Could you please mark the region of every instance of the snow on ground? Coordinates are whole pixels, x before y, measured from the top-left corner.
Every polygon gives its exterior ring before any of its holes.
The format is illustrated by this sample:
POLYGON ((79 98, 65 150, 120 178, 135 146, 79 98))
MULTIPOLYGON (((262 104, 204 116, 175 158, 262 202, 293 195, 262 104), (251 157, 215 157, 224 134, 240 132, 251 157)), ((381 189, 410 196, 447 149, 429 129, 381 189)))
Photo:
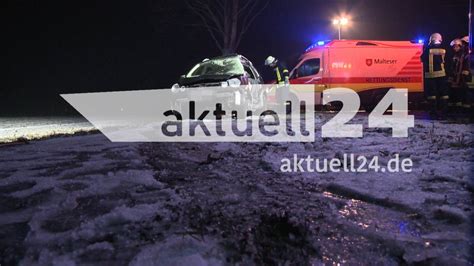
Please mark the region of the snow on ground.
POLYGON ((472 264, 472 211, 474 133, 471 125, 418 120, 408 139, 393 139, 388 129, 366 129, 364 139, 318 139, 313 143, 301 144, 277 143, 237 144, 233 143, 141 144, 111 143, 101 134, 58 138, 0 147, 0 265, 18 263, 25 265, 61 264, 172 265, 282 264, 289 262, 297 265, 326 263, 395 265, 401 263, 424 263, 466 265, 472 264), (386 160, 396 153, 414 161, 414 172, 407 174, 372 173, 358 174, 338 173, 316 174, 302 173, 284 174, 279 171, 281 159, 298 155, 332 159, 345 153, 370 156, 377 155, 386 160))
POLYGON ((59 117, 32 118, 28 117, 15 118, 17 117, 3 118, 0 117, 0 143, 9 143, 21 140, 31 140, 60 135, 72 135, 81 132, 88 132, 96 130, 89 122, 83 118, 59 117))

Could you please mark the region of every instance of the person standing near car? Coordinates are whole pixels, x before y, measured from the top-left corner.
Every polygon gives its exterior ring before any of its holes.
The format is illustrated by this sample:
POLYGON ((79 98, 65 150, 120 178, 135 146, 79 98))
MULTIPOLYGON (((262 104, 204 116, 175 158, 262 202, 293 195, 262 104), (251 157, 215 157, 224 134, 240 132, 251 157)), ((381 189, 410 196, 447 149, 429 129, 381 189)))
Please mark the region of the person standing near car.
POLYGON ((443 40, 441 34, 435 33, 431 35, 428 46, 425 48, 421 58, 424 66, 425 88, 425 92, 430 108, 430 115, 437 117, 439 116, 444 117, 446 114, 449 98, 448 91, 447 76, 445 68, 445 61, 446 51, 442 46, 443 40))
POLYGON ((451 46, 454 53, 450 62, 450 66, 448 70, 449 75, 450 95, 451 101, 454 105, 456 107, 456 111, 460 112, 465 113, 462 109, 466 110, 471 108, 470 103, 468 97, 468 83, 472 79, 469 65, 470 59, 468 49, 465 49, 466 46, 461 39, 456 39, 451 42, 451 46))
POLYGON ((272 56, 269 56, 265 61, 265 66, 272 68, 275 73, 276 77, 275 82, 276 80, 276 84, 281 85, 289 85, 289 72, 287 68, 283 64, 279 62, 279 60, 272 56))
POLYGON ((265 61, 265 66, 270 67, 275 73, 275 77, 276 77, 275 81, 277 85, 276 92, 277 104, 282 108, 285 106, 289 96, 289 87, 290 83, 289 78, 289 73, 288 69, 273 56, 269 56, 265 61))

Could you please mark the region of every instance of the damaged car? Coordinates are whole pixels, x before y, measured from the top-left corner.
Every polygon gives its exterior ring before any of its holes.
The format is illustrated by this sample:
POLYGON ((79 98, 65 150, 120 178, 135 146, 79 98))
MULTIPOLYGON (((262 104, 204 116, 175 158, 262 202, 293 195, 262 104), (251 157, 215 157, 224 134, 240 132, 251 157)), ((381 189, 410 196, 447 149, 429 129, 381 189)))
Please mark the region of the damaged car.
POLYGON ((171 89, 176 96, 172 107, 177 111, 182 110, 182 105, 191 100, 196 101, 202 101, 209 97, 218 98, 220 102, 228 107, 238 110, 259 110, 265 108, 266 102, 266 92, 263 85, 263 79, 250 60, 241 55, 234 55, 222 56, 210 59, 206 59, 194 66, 187 74, 182 76, 176 84, 171 89))

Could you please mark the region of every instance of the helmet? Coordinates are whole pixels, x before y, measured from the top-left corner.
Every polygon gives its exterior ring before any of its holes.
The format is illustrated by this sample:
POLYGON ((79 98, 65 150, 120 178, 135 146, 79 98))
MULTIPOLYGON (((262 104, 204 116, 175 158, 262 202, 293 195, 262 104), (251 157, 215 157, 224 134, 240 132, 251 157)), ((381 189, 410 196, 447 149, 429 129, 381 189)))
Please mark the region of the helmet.
POLYGON ((456 39, 454 40, 450 43, 451 48, 452 47, 456 45, 463 46, 462 40, 460 39, 456 39))
POLYGON ((471 42, 470 41, 470 36, 466 36, 461 39, 461 40, 467 43, 471 42))
POLYGON ((276 62, 277 61, 276 58, 275 58, 271 56, 269 56, 265 61, 265 66, 270 66, 276 62))
POLYGON ((430 42, 428 43, 433 44, 441 44, 443 40, 442 37, 442 35, 438 33, 433 33, 435 34, 432 34, 430 38, 430 42))

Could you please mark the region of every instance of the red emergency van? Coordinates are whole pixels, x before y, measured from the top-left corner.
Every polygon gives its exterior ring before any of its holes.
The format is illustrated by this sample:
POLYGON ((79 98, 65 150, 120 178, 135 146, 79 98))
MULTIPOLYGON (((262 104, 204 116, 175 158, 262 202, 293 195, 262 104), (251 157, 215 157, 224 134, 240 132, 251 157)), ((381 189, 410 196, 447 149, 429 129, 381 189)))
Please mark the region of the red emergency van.
POLYGON ((308 48, 301 57, 300 61, 290 74, 290 84, 315 84, 316 100, 317 104, 321 102, 321 91, 332 88, 348 88, 357 92, 361 97, 362 106, 367 110, 373 109, 390 88, 408 88, 411 107, 416 106, 423 100, 423 66, 420 58, 423 50, 423 44, 406 41, 343 40, 334 40, 336 41, 320 42, 308 48))

